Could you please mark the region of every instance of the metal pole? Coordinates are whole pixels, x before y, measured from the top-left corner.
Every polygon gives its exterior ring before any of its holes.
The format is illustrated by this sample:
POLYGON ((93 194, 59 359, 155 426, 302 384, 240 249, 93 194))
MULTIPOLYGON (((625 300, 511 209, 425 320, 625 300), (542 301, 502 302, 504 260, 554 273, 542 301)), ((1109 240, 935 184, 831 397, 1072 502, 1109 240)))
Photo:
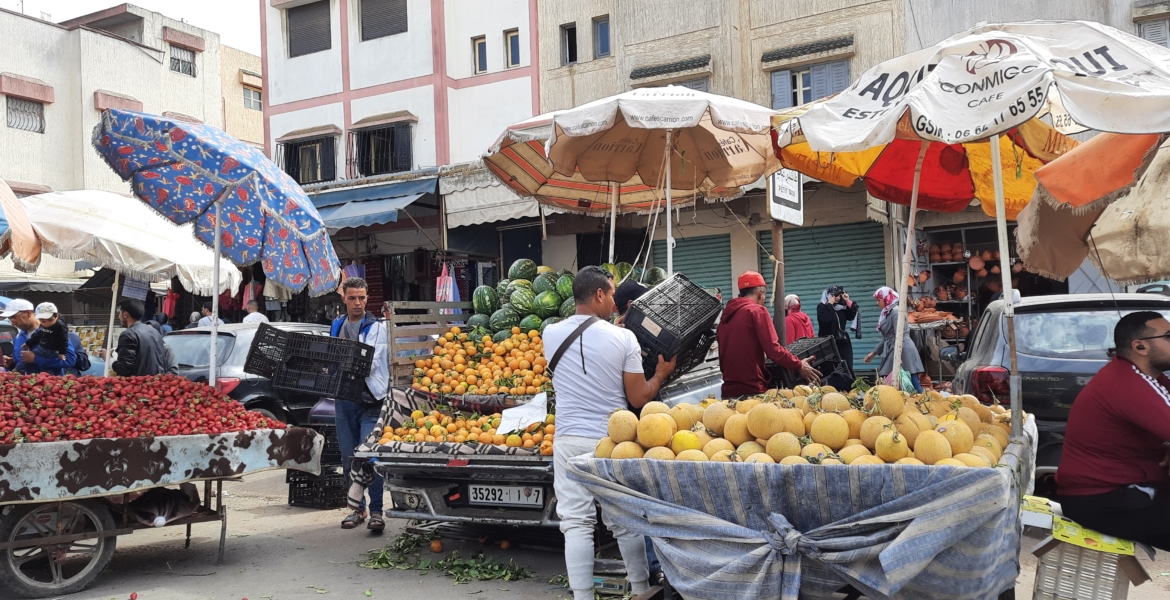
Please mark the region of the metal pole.
POLYGON ((1000 266, 1003 287, 1002 296, 1005 305, 1004 314, 1006 321, 1010 363, 1009 389, 1011 410, 1012 437, 1022 436, 1022 415, 1021 380, 1018 369, 1014 323, 1014 296, 1011 279, 1011 269, 1007 267, 1010 260, 1010 248, 1008 244, 1000 144, 1000 134, 993 134, 991 138, 991 156, 993 168, 993 177, 996 205, 996 224, 999 250, 1001 259, 1000 266))
POLYGON ((667 271, 667 277, 673 275, 673 258, 674 240, 672 236, 671 193, 671 160, 672 130, 668 129, 666 133, 666 174, 665 178, 666 184, 665 196, 666 198, 666 207, 665 214, 667 221, 666 241, 667 271))
POLYGON ((217 358, 217 351, 216 353, 218 324, 220 268, 221 252, 221 202, 215 201, 215 210, 213 272, 212 307, 209 358, 209 368, 208 383, 212 386, 216 386, 217 358))
MULTIPOLYGON (((911 202, 906 235, 906 247, 903 259, 902 274, 909 273, 914 250, 915 240, 914 230, 916 218, 918 195, 922 164, 930 142, 924 140, 921 144, 919 155, 916 163, 912 189, 911 202)), ((901 379, 900 375, 901 357, 906 328, 907 316, 907 276, 899 276, 898 286, 899 300, 899 317, 895 342, 892 371, 895 388, 901 389, 901 379)))
MULTIPOLYGON (((115 271, 115 276, 112 288, 112 297, 110 313, 109 327, 107 332, 106 345, 105 370, 104 374, 109 376, 112 370, 111 366, 112 364, 111 356, 113 348, 113 336, 116 314, 116 310, 120 277, 120 272, 115 271)), ((77 351, 84 351, 84 349, 80 349, 77 351)))
POLYGON ((618 186, 617 182, 611 182, 612 187, 610 201, 611 201, 610 224, 609 249, 609 263, 613 265, 615 258, 615 239, 618 195, 618 186))
POLYGON ((784 281, 784 263, 783 234, 781 222, 774 220, 772 224, 772 255, 775 260, 773 267, 774 271, 773 288, 773 302, 774 324, 780 345, 786 345, 786 307, 784 301, 785 294, 784 281))

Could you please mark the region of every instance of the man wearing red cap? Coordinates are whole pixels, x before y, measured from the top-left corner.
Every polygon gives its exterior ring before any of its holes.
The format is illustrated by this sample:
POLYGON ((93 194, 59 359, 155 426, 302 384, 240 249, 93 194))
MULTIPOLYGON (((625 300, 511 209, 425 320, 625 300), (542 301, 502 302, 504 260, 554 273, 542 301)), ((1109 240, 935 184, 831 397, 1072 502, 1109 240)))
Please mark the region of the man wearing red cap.
POLYGON ((765 356, 782 368, 798 372, 801 377, 811 382, 819 381, 820 373, 809 365, 809 359, 801 360, 780 345, 771 317, 765 306, 767 287, 763 278, 758 272, 748 271, 738 278, 739 297, 730 301, 724 309, 717 331, 720 365, 723 377, 722 398, 728 398, 759 394, 768 390, 770 377, 765 367, 765 356))

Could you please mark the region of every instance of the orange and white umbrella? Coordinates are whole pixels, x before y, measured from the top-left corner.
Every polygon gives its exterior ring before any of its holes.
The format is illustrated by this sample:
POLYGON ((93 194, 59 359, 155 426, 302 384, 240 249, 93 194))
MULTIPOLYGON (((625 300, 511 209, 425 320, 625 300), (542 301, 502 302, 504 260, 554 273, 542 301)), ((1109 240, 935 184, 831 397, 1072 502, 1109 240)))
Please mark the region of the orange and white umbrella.
POLYGON ((41 243, 30 222, 24 206, 4 180, 0 178, 0 256, 6 256, 11 252, 14 266, 25 272, 35 272, 41 257, 41 243))

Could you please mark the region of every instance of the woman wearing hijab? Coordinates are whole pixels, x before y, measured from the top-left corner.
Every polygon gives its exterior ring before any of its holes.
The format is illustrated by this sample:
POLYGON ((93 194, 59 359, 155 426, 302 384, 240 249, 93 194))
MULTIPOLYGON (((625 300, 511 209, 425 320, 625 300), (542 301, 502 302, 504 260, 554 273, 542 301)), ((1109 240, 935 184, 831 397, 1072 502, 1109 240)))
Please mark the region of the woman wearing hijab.
MULTIPOLYGON (((883 379, 893 371, 893 357, 897 335, 897 308, 899 300, 898 294, 889 287, 881 287, 873 295, 881 311, 876 329, 882 337, 876 348, 862 360, 869 364, 875 356, 882 355, 878 373, 883 379)), ((911 379, 916 391, 923 392, 917 373, 924 372, 923 363, 907 329, 903 334, 901 367, 911 374, 911 379)))
POLYGON ((805 313, 801 311, 800 300, 798 296, 794 294, 786 295, 784 300, 787 315, 785 319, 785 328, 786 336, 785 345, 789 345, 799 339, 814 337, 815 333, 812 324, 811 318, 805 313))
POLYGON ((847 327, 850 322, 855 318, 858 312, 858 307, 856 303, 851 302, 848 295, 840 284, 827 287, 822 295, 821 302, 817 307, 818 327, 818 337, 833 337, 836 341, 837 349, 844 367, 851 379, 853 375, 853 350, 847 327))

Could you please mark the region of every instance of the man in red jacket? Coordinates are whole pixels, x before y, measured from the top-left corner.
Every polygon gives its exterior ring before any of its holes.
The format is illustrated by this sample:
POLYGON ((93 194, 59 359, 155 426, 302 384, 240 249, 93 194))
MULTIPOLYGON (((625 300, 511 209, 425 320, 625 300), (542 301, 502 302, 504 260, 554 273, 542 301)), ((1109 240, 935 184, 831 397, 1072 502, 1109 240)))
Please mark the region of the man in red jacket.
POLYGON ((1170 381, 1163 372, 1170 370, 1170 322, 1157 312, 1143 311, 1129 314, 1120 319, 1113 333, 1117 355, 1091 379, 1074 401, 1067 424, 1061 461, 1056 475, 1059 499, 1065 516, 1084 526, 1108 535, 1145 543, 1170 551, 1170 464, 1166 444, 1170 439, 1170 381))
POLYGON ((810 359, 800 360, 780 344, 769 312, 764 306, 767 288, 763 278, 758 272, 748 271, 738 278, 739 297, 730 301, 723 311, 717 331, 720 365, 723 377, 722 398, 728 398, 759 394, 768 390, 770 377, 765 367, 765 356, 782 368, 799 372, 801 377, 811 382, 819 381, 821 374, 809 364, 810 359))

